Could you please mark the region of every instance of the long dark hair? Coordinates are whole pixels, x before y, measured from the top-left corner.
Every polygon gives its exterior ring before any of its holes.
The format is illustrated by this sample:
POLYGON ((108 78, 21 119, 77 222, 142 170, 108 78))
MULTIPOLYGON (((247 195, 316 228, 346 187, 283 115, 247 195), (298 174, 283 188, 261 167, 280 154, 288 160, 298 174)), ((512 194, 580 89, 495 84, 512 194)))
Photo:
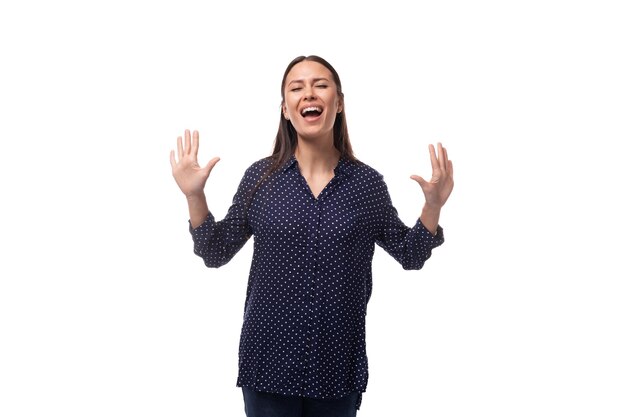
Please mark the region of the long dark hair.
POLYGON ((340 157, 349 161, 355 162, 359 162, 354 156, 349 137, 345 113, 344 95, 340 78, 337 72, 331 64, 321 57, 314 55, 300 56, 292 60, 285 70, 281 84, 281 108, 279 125, 274 144, 274 148, 272 153, 268 158, 271 162, 257 185, 252 192, 252 196, 263 182, 273 174, 289 160, 294 153, 297 145, 297 133, 291 122, 284 118, 282 110, 285 99, 285 85, 287 77, 292 68, 297 64, 304 61, 311 61, 319 63, 326 67, 331 73, 337 89, 337 93, 342 102, 342 111, 336 115, 336 117, 333 129, 334 146, 340 153, 340 157))
MULTIPOLYGON (((290 158, 294 152, 297 145, 297 134, 291 122, 283 117, 282 110, 282 106, 285 100, 285 85, 287 77, 292 68, 297 64, 304 61, 311 61, 319 63, 326 67, 331 73, 337 89, 337 93, 343 104, 344 98, 340 78, 337 72, 331 64, 321 57, 313 55, 307 56, 300 56, 291 61, 284 73, 281 85, 281 109, 279 127, 275 140, 273 153, 270 157, 274 163, 270 171, 270 175, 290 158)), ((349 138, 345 115, 345 103, 343 109, 336 117, 333 129, 335 148, 340 151, 342 157, 352 161, 357 160, 354 156, 349 138)))

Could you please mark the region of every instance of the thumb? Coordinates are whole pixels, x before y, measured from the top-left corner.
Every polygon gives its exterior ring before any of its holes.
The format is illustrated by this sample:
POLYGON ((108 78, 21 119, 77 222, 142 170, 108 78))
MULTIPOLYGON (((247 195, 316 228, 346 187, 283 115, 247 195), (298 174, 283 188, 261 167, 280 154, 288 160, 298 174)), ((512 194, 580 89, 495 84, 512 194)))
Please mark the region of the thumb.
POLYGON ((214 157, 214 158, 210 160, 207 164, 204 169, 207 171, 207 175, 210 175, 211 172, 214 167, 220 159, 219 157, 214 157))
POLYGON ((423 189, 426 184, 428 182, 421 177, 422 176, 415 175, 411 175, 410 178, 417 182, 423 189))

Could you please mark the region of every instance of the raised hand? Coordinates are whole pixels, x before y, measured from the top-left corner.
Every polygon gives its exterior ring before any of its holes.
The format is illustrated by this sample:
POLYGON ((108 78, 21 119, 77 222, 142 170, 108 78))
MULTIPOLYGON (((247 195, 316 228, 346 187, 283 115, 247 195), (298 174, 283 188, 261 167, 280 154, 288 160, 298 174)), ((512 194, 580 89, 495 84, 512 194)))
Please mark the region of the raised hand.
POLYGON ((445 204, 452 191, 454 185, 453 176, 453 168, 452 161, 448 160, 447 150, 443 147, 441 143, 437 143, 437 153, 433 145, 429 145, 430 158, 432 167, 432 176, 429 182, 417 175, 412 175, 410 178, 416 181, 421 187, 425 196, 425 206, 433 209, 438 210, 445 204))
POLYGON ((202 167, 198 164, 197 157, 199 146, 199 135, 198 131, 194 131, 192 137, 189 130, 185 130, 184 143, 182 137, 177 137, 178 161, 176 159, 174 149, 170 153, 170 163, 172 167, 172 173, 177 184, 183 193, 189 198, 203 195, 205 184, 213 168, 220 158, 216 157, 210 160, 206 166, 202 167))

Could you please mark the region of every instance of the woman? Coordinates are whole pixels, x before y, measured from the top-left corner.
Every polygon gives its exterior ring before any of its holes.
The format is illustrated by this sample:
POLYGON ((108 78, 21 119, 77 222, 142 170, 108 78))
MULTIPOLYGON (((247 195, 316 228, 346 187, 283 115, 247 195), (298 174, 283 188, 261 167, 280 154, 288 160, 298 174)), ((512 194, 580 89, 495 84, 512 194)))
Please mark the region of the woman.
POLYGON ((425 194, 425 203, 420 217, 412 229, 403 224, 392 204, 382 175, 354 157, 348 136, 341 83, 338 74, 328 62, 316 55, 293 59, 285 71, 281 87, 282 98, 280 123, 272 156, 256 161, 247 169, 225 218, 217 223, 209 210, 203 190, 209 174, 220 158, 214 158, 204 167, 197 165, 198 131, 178 138, 178 161, 173 150, 170 157, 174 178, 187 198, 195 253, 203 258, 207 267, 218 267, 228 262, 253 234, 254 251, 247 291, 240 344, 238 386, 242 387, 247 417, 296 416, 355 416, 367 386, 368 374, 365 346, 365 316, 372 285, 371 266, 375 243, 382 247, 407 269, 420 269, 431 254, 431 250, 443 243, 443 230, 438 226, 440 211, 453 189, 453 170, 445 148, 429 146, 433 174, 430 182, 413 175, 425 194))

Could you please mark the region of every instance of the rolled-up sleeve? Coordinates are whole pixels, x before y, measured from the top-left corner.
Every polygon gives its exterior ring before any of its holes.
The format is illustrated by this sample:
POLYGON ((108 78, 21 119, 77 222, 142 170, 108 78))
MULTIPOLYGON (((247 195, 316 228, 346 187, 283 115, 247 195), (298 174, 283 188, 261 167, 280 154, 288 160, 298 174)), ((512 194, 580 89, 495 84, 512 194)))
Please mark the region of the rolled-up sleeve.
POLYGON ((380 221, 377 223, 381 225, 375 242, 400 263, 405 270, 414 270, 421 269, 426 261, 430 258, 433 249, 444 243, 443 229, 438 225, 436 235, 431 234, 425 227, 419 219, 412 228, 405 225, 398 215, 397 211, 393 205, 386 185, 380 176, 380 183, 376 186, 379 190, 379 196, 382 200, 379 211, 380 221))
POLYGON ((252 192, 258 179, 257 171, 254 166, 246 171, 224 219, 219 221, 215 220, 214 216, 210 213, 202 224, 194 230, 189 222, 189 230, 192 236, 194 244, 194 253, 202 258, 206 266, 216 268, 224 265, 230 261, 234 256, 245 244, 252 235, 247 219, 247 209, 252 192))

